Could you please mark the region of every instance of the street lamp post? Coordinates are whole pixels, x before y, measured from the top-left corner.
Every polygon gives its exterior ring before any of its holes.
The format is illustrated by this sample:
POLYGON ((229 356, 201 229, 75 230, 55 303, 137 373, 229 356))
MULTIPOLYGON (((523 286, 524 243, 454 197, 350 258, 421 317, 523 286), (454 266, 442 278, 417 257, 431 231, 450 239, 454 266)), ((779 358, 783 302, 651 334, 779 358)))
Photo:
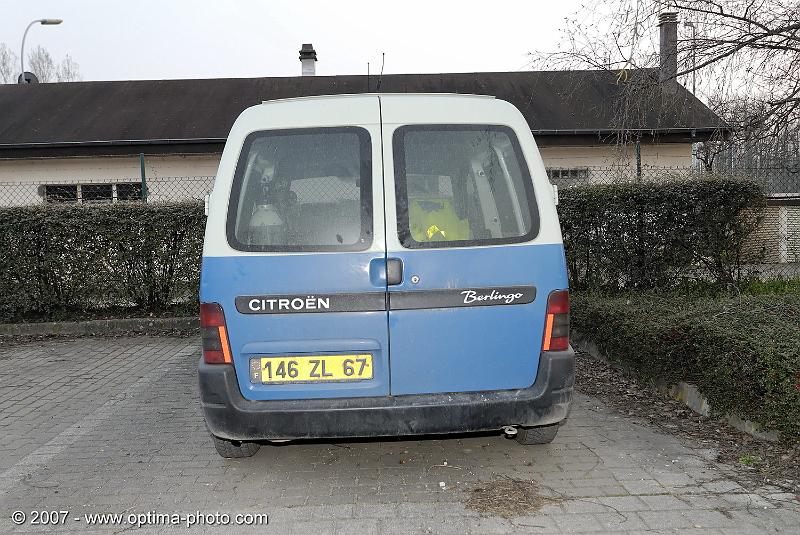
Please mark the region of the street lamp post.
POLYGON ((20 58, 21 64, 21 75, 18 83, 26 83, 25 77, 24 60, 24 52, 25 40, 28 32, 32 26, 38 23, 44 25, 57 25, 62 23, 64 21, 61 19, 38 19, 31 22, 27 27, 23 35, 20 58))

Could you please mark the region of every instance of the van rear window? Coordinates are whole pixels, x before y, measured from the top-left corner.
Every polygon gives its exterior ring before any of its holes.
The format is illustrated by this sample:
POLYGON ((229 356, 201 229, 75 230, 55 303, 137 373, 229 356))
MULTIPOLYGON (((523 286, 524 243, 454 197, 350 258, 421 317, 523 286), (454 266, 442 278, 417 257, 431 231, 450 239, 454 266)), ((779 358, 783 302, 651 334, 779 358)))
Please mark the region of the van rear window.
POLYGON ((398 128, 394 133, 393 144, 399 239, 405 248, 458 247, 522 242, 531 240, 538 232, 539 222, 530 175, 514 131, 506 126, 484 125, 415 125, 398 128))
POLYGON ((246 138, 235 173, 229 206, 227 226, 229 243, 236 249, 247 251, 306 251, 365 250, 372 244, 372 200, 371 193, 372 171, 370 136, 365 129, 354 127, 337 127, 253 132, 246 138))

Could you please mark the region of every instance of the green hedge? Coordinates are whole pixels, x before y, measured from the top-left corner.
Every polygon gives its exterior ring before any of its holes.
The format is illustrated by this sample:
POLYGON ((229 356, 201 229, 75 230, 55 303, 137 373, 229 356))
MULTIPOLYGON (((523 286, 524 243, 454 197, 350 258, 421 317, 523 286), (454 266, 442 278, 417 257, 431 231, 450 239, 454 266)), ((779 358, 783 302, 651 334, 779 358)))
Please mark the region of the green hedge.
POLYGON ((109 205, 78 205, 13 207, 0 209, 0 322, 29 318, 47 318, 62 312, 91 310, 111 306, 133 306, 145 312, 157 312, 177 300, 193 297, 197 291, 205 220, 202 203, 196 202, 150 204, 124 203, 109 205))
POLYGON ((672 383, 685 381, 696 385, 716 412, 733 414, 758 423, 768 430, 777 430, 786 441, 800 441, 800 303, 800 294, 749 296, 726 298, 698 298, 656 295, 628 295, 612 297, 588 294, 573 295, 571 310, 572 325, 575 330, 595 343, 603 352, 647 377, 672 383))
POLYGON ((705 279, 721 285, 739 282, 748 237, 752 234, 760 220, 764 198, 760 187, 755 183, 729 179, 706 179, 688 181, 674 180, 650 183, 580 186, 561 190, 559 210, 572 288, 579 289, 592 288, 606 291, 670 289, 691 279, 705 279))
MULTIPOLYGON (((196 291, 205 217, 200 202, 160 204, 121 203, 112 205, 46 206, 0 208, 0 320, 47 318, 65 312, 115 306, 134 306, 145 312, 159 311, 177 299, 192 297, 196 291)), ((738 281, 744 243, 756 225, 763 198, 759 187, 753 183, 730 180, 704 180, 574 187, 562 191, 559 209, 573 289, 595 288, 607 291, 669 289, 693 279, 710 280, 716 284, 738 281)))

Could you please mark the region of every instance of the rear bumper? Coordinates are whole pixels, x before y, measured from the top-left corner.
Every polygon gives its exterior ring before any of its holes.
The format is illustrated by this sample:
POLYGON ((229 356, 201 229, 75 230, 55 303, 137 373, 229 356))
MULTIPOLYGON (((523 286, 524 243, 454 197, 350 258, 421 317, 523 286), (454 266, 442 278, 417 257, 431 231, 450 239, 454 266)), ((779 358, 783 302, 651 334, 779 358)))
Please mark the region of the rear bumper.
POLYGON ((298 400, 252 401, 242 397, 233 366, 223 365, 207 365, 201 359, 199 367, 200 401, 207 426, 212 434, 224 439, 245 441, 279 439, 362 437, 447 433, 497 430, 507 425, 537 426, 556 423, 566 418, 573 393, 575 353, 571 348, 567 351, 542 353, 536 382, 526 389, 461 393, 298 400))

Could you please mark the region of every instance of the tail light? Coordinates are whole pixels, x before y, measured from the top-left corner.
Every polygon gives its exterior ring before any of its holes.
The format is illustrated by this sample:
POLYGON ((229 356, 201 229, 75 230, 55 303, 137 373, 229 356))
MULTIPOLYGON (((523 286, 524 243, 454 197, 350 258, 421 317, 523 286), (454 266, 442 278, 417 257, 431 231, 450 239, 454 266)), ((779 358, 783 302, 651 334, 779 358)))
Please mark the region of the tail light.
POLYGON ((569 349, 569 296, 568 291, 564 290, 552 292, 548 297, 546 318, 542 349, 544 351, 561 351, 569 349))
POLYGON ((200 318, 204 361, 208 364, 232 364, 232 361, 226 327, 223 309, 218 303, 204 303, 200 305, 200 318))

